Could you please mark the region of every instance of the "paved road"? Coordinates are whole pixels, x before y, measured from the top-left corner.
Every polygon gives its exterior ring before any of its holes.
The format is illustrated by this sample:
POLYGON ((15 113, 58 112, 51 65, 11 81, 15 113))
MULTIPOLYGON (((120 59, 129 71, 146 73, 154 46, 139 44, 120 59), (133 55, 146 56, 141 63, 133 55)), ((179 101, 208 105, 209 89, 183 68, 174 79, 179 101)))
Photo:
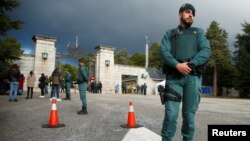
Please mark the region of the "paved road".
MULTIPOLYGON (((51 106, 48 95, 45 99, 38 98, 40 94, 36 93, 32 100, 26 100, 24 95, 18 96, 19 102, 8 102, 8 96, 0 96, 0 140, 3 141, 122 141, 129 129, 120 128, 120 125, 126 124, 127 120, 128 106, 129 101, 133 101, 136 118, 137 123, 157 134, 160 135, 163 118, 164 107, 160 103, 159 97, 156 95, 149 95, 145 96, 141 95, 105 94, 87 94, 89 115, 80 116, 76 114, 80 107, 80 102, 78 93, 72 95, 72 101, 62 101, 57 103, 57 107, 60 123, 64 123, 67 127, 55 129, 42 128, 42 124, 48 123, 51 106)), ((234 99, 210 98, 202 97, 201 101, 200 108, 197 114, 197 131, 195 137, 195 141, 207 141, 207 124, 250 124, 250 100, 234 99)), ((181 116, 179 116, 175 141, 181 141, 181 136, 180 132, 181 128, 181 116)))

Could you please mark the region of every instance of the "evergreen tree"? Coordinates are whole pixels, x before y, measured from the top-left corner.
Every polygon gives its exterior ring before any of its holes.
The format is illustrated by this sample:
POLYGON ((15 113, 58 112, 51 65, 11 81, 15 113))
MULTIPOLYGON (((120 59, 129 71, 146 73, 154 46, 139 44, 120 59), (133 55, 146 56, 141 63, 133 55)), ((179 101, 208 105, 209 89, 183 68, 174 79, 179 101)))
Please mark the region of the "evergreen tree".
POLYGON ((155 68, 157 69, 161 69, 163 64, 163 60, 160 58, 160 46, 157 42, 153 42, 149 49, 149 67, 155 68))
POLYGON ((138 66, 143 67, 145 66, 145 55, 143 54, 136 53, 130 56, 128 61, 128 65, 138 66))
POLYGON ((114 58, 115 60, 115 64, 119 64, 126 65, 128 64, 129 54, 127 50, 123 49, 123 50, 116 51, 115 54, 114 58))
POLYGON ((231 56, 227 42, 228 33, 223 29, 222 29, 216 21, 212 21, 208 29, 207 30, 207 37, 210 42, 210 44, 212 52, 211 57, 209 62, 209 66, 212 70, 212 77, 213 95, 216 96, 218 95, 218 86, 223 87, 232 87, 233 82, 231 77, 231 82, 228 78, 227 76, 230 72, 230 76, 234 74, 234 67, 232 63, 232 56, 231 56), (223 83, 225 82, 229 82, 227 84, 223 83), (226 71, 228 74, 225 74, 226 71), (223 79, 224 77, 224 81, 223 79))
POLYGON ((64 77, 65 73, 65 69, 67 69, 71 75, 71 79, 72 81, 76 81, 77 79, 77 68, 69 64, 64 64, 61 66, 61 70, 64 77))
POLYGON ((22 22, 19 20, 13 20, 6 14, 9 12, 11 12, 16 8, 20 6, 20 1, 18 0, 1 0, 0 3, 0 35, 6 35, 6 33, 10 30, 15 29, 17 29, 15 30, 20 29, 22 22))
POLYGON ((14 29, 16 30, 20 28, 22 23, 20 20, 12 20, 10 16, 8 14, 14 10, 15 8, 19 7, 20 3, 18 0, 1 0, 0 3, 0 80, 7 76, 6 75, 8 67, 10 66, 13 60, 19 59, 23 52, 21 49, 21 45, 19 44, 15 38, 11 37, 6 37, 8 31, 14 29))
POLYGON ((250 95, 250 60, 250 24, 245 22, 246 23, 242 24, 243 29, 242 29, 244 33, 242 34, 238 34, 236 37, 235 47, 237 50, 235 53, 236 57, 235 57, 237 72, 238 70, 238 79, 237 83, 241 98, 242 97, 246 97, 250 95))

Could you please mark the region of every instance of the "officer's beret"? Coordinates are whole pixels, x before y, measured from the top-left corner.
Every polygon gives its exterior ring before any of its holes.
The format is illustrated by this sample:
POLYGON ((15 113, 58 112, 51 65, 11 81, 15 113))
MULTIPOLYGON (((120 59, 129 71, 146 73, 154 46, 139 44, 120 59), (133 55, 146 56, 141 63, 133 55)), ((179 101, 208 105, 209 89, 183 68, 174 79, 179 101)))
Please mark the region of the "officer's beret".
POLYGON ((83 58, 81 58, 77 61, 84 63, 85 61, 85 59, 83 58))
POLYGON ((188 3, 184 4, 180 7, 179 12, 180 13, 184 11, 185 10, 192 10, 193 14, 194 17, 195 15, 195 10, 194 6, 188 3))

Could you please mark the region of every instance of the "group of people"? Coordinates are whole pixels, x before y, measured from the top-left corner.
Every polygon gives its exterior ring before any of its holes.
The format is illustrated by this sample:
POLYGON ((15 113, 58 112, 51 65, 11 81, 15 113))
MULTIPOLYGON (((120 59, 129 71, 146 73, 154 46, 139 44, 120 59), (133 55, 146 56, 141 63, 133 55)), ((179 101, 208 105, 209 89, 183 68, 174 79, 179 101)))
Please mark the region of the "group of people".
POLYGON ((147 87, 146 83, 142 84, 141 86, 138 84, 137 83, 136 90, 136 94, 141 94, 146 95, 147 93, 147 87))
MULTIPOLYGON (((61 101, 60 97, 59 96, 59 88, 62 80, 64 80, 65 84, 65 88, 66 96, 63 100, 71 100, 71 95, 70 90, 72 86, 72 84, 71 75, 67 69, 65 69, 65 74, 63 78, 62 75, 58 67, 52 73, 51 77, 50 78, 43 73, 41 75, 38 80, 39 82, 38 87, 40 88, 41 92, 40 98, 44 98, 46 93, 47 95, 48 93, 48 87, 51 86, 51 93, 50 100, 56 97, 57 101, 61 101)), ((13 101, 18 102, 17 97, 18 91, 21 95, 23 92, 23 87, 25 79, 24 74, 23 76, 20 72, 19 67, 17 64, 13 64, 9 71, 8 76, 8 78, 4 79, 4 82, 2 83, 1 90, 2 88, 5 94, 9 89, 9 102, 13 101)), ((88 113, 87 110, 87 104, 86 95, 89 78, 89 73, 87 68, 85 65, 85 61, 84 57, 79 59, 78 78, 77 83, 79 88, 80 98, 82 103, 81 110, 77 112, 80 115, 84 115, 88 113)), ((33 92, 35 85, 36 80, 36 76, 34 72, 30 71, 26 79, 27 83, 27 94, 26 99, 32 99, 33 97, 33 92)), ((101 94, 101 90, 102 85, 100 81, 99 82, 99 87, 100 89, 98 90, 101 94)))
MULTIPOLYGON (((142 84, 141 86, 138 84, 137 84, 135 89, 134 90, 131 86, 129 89, 125 83, 122 85, 122 93, 124 94, 128 93, 128 89, 132 90, 129 92, 133 93, 145 95, 147 94, 147 87, 146 83, 142 84)), ((118 83, 115 87, 115 93, 118 93, 120 90, 120 86, 118 83)))
MULTIPOLYGON (((13 64, 10 69, 8 73, 8 77, 4 80, 1 87, 3 95, 4 94, 9 94, 9 102, 13 102, 11 101, 18 102, 17 95, 22 95, 23 93, 23 89, 25 80, 27 85, 27 94, 26 99, 32 99, 33 97, 33 92, 35 85, 36 80, 36 76, 33 71, 30 71, 27 77, 25 78, 23 74, 22 75, 17 64, 13 64)), ((51 86, 51 98, 56 97, 58 101, 61 101, 59 97, 59 87, 62 77, 61 79, 61 74, 58 68, 56 68, 53 72, 50 78, 46 75, 42 73, 38 80, 39 80, 38 88, 39 87, 41 91, 41 93, 40 98, 44 98, 46 93, 47 95, 48 93, 48 87, 51 86)), ((70 73, 66 70, 65 73, 64 82, 65 80, 66 95, 65 100, 70 100, 70 95, 71 81, 71 77, 70 73)))
POLYGON ((8 75, 3 81, 1 84, 1 94, 8 95, 9 95, 9 102, 13 102, 11 101, 18 102, 17 95, 22 95, 23 93, 23 89, 25 80, 25 76, 20 72, 19 67, 17 64, 13 64, 8 71, 8 75))
MULTIPOLYGON (((19 93, 20 95, 23 93, 23 89, 25 80, 26 80, 27 88, 27 94, 26 99, 33 99, 33 95, 34 91, 35 83, 37 79, 35 73, 32 71, 30 71, 26 79, 25 79, 24 75, 20 73, 19 67, 17 64, 13 64, 8 72, 8 76, 3 81, 1 84, 1 94, 9 94, 9 102, 13 102, 12 101, 16 102, 18 101, 17 96, 19 93)), ((48 93, 48 89, 49 85, 51 88, 51 92, 50 99, 51 101, 53 97, 57 99, 57 101, 61 101, 61 100, 59 96, 59 91, 61 82, 63 79, 65 86, 65 91, 66 95, 64 99, 65 100, 71 100, 71 94, 70 90, 72 86, 72 80, 71 75, 67 69, 65 69, 65 74, 63 77, 58 67, 51 73, 53 74, 49 77, 43 73, 41 75, 38 80, 39 82, 38 87, 40 88, 41 92, 40 98, 44 98, 46 93, 47 95, 48 93)), ((85 65, 85 61, 84 57, 79 59, 78 78, 77 83, 79 88, 80 98, 82 102, 81 110, 77 112, 80 115, 84 115, 88 113, 87 110, 87 106, 86 95, 89 78, 89 73, 87 68, 85 65)), ((103 84, 99 81, 98 85, 99 89, 93 92, 97 92, 101 93, 102 85, 103 84)))
MULTIPOLYGON (((39 83, 38 85, 41 91, 41 93, 40 98, 44 98, 46 93, 47 95, 48 93, 48 87, 51 86, 51 89, 50 100, 52 100, 52 98, 56 98, 58 100, 56 101, 61 101, 60 96, 59 97, 61 82, 64 81, 64 85, 66 96, 64 99, 65 100, 71 100, 71 96, 70 91, 72 83, 71 76, 71 75, 66 68, 64 78, 62 75, 59 69, 60 68, 55 68, 55 69, 50 77, 44 75, 44 73, 42 73, 39 79, 39 83)), ((28 87, 28 91, 26 99, 29 99, 29 87, 28 87)), ((28 84, 26 85, 28 86, 28 84)))
POLYGON ((102 92, 102 85, 101 81, 98 81, 98 84, 96 81, 92 81, 89 86, 89 92, 93 93, 97 93, 101 94, 102 92))

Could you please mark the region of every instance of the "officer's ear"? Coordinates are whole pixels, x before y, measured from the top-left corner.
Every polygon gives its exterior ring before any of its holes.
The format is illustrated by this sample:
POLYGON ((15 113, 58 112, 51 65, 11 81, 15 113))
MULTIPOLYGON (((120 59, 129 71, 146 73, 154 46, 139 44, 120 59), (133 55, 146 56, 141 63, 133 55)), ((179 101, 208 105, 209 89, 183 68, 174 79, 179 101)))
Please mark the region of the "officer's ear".
POLYGON ((179 14, 179 18, 181 18, 183 14, 181 11, 179 14))

